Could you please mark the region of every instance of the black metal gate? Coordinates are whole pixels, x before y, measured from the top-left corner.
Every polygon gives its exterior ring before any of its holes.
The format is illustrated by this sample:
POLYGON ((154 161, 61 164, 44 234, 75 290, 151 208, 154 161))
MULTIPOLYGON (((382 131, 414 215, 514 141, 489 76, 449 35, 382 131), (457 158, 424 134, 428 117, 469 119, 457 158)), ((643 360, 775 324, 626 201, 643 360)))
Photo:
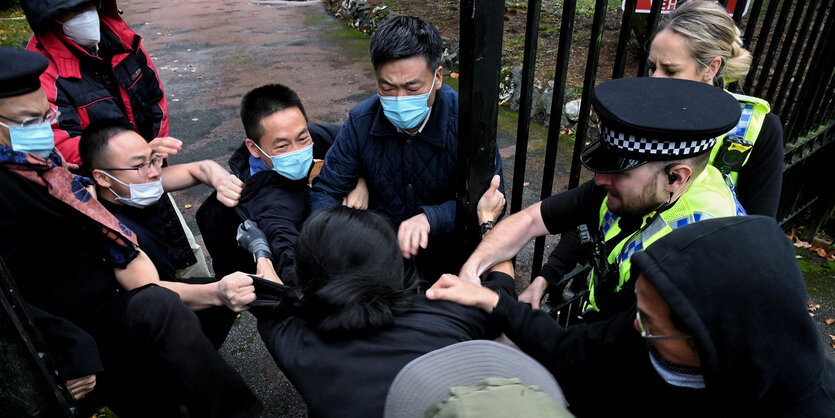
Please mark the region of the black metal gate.
MULTIPOLYGON (((777 218, 783 225, 806 213, 807 233, 815 233, 835 204, 835 194, 826 164, 833 155, 835 116, 833 97, 835 90, 835 14, 831 13, 834 0, 811 2, 796 0, 750 0, 748 15, 742 17, 746 1, 737 1, 733 18, 742 30, 745 48, 752 52, 754 61, 747 78, 726 87, 731 91, 764 98, 784 123, 785 165, 783 189, 777 218)), ((461 57, 461 122, 471 120, 474 125, 494 127, 478 131, 459 129, 459 156, 469 162, 459 173, 459 197, 459 215, 475 212, 474 190, 484 190, 493 172, 484 153, 495 145, 495 114, 487 111, 498 106, 494 75, 500 72, 500 58, 490 54, 501 54, 501 19, 489 14, 504 13, 495 0, 469 0, 461 3, 461 51, 473 51, 472 55, 461 57), (478 157, 482 164, 473 165, 478 157)), ((580 112, 568 176, 568 188, 578 187, 581 175, 580 152, 588 139, 590 96, 596 83, 603 32, 609 0, 595 0, 590 38, 574 39, 572 35, 577 11, 577 0, 564 0, 554 72, 554 85, 540 197, 544 199, 552 193, 557 154, 567 150, 557 150, 563 102, 566 96, 566 80, 571 42, 588 42, 580 112)), ((525 176, 530 125, 529 119, 538 46, 542 0, 528 0, 527 19, 512 190, 509 200, 511 213, 521 210, 523 184, 525 176)), ((625 0, 612 74, 612 78, 646 76, 648 48, 640 49, 636 74, 625 74, 630 41, 637 21, 651 33, 660 21, 662 6, 669 0, 654 0, 649 15, 639 17, 635 11, 638 0, 625 0)), ((535 242, 531 273, 534 278, 542 265, 545 241, 541 236, 535 242)))

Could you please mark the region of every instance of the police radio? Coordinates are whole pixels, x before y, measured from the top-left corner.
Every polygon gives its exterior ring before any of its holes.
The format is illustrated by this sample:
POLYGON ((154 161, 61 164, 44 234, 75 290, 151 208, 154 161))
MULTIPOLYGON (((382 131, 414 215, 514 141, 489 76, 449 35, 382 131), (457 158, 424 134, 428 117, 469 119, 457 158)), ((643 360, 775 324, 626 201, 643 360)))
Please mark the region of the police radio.
POLYGON ((738 172, 742 167, 753 147, 753 143, 746 141, 743 137, 728 135, 724 139, 712 164, 723 173, 738 172))

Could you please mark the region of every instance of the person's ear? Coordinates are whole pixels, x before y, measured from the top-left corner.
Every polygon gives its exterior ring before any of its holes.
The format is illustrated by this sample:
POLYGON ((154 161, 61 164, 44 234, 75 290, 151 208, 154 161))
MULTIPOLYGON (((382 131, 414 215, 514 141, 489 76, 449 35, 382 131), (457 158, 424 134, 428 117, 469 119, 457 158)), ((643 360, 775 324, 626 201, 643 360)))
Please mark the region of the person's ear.
POLYGON ((112 187, 112 179, 105 174, 101 170, 97 169, 92 169, 92 175, 93 179, 98 186, 106 189, 112 187))
POLYGON ((251 139, 247 138, 245 141, 245 144, 252 157, 260 159, 262 154, 261 153, 256 146, 256 144, 251 139))
POLYGON ((679 163, 675 164, 669 164, 664 169, 667 179, 667 183, 664 189, 669 192, 675 192, 685 185, 689 180, 693 172, 691 167, 685 164, 679 163))
POLYGON ((438 66, 434 75, 435 82, 434 89, 434 90, 438 90, 442 87, 443 81, 443 66, 438 66))
POLYGON ((704 82, 712 82, 715 77, 717 76, 722 64, 722 58, 716 55, 708 64, 704 76, 704 82))

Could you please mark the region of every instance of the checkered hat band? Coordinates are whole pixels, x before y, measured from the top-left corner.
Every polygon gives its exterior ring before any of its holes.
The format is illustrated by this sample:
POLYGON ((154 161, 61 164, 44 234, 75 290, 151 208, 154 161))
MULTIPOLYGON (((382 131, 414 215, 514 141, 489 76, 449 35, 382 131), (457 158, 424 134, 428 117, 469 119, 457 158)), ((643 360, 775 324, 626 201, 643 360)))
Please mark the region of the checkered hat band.
POLYGON ((614 131, 604 126, 602 130, 602 139, 611 146, 620 150, 632 153, 655 155, 663 155, 686 156, 697 155, 710 149, 714 146, 716 139, 712 138, 688 141, 667 141, 652 139, 642 138, 614 131))

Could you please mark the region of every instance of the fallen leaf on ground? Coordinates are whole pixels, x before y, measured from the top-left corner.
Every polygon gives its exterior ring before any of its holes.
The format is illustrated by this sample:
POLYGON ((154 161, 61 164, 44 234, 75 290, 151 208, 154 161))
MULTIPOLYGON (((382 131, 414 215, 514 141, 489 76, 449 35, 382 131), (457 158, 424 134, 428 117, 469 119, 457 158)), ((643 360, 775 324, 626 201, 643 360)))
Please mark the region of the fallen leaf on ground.
POLYGON ((835 323, 835 319, 831 318, 827 319, 825 320, 827 321, 825 321, 827 325, 831 325, 831 324, 835 323))
POLYGON ((831 340, 835 341, 835 335, 828 334, 831 339, 831 340))
POLYGON ((185 203, 184 208, 189 209, 192 207, 192 204, 186 204, 185 203))
POLYGON ((524 182, 523 185, 523 187, 527 187, 530 186, 530 182, 524 182))
POLYGON ((810 248, 811 246, 811 244, 807 242, 798 240, 798 241, 794 243, 794 246, 800 248, 810 248))
POLYGON ((196 118, 192 118, 192 121, 197 121, 200 119, 196 118))
POLYGON ((452 72, 451 74, 450 72, 450 77, 454 79, 457 79, 459 76, 460 75, 456 72, 452 72))

